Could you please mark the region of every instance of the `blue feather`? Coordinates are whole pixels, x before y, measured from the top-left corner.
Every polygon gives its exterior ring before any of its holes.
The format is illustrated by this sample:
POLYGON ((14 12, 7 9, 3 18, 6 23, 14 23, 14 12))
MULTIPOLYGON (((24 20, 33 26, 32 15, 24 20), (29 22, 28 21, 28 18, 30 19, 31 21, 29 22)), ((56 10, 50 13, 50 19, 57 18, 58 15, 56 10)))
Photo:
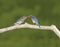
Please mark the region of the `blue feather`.
POLYGON ((31 17, 34 22, 35 20, 36 25, 40 27, 40 25, 37 18, 34 16, 31 17))

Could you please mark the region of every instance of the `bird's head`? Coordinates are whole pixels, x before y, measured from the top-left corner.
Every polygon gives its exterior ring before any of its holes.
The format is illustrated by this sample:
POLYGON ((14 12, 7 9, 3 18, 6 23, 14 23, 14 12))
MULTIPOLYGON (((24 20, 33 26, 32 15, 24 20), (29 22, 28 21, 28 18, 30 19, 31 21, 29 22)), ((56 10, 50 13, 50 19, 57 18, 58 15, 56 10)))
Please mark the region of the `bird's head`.
POLYGON ((32 18, 32 15, 29 15, 28 18, 32 18))

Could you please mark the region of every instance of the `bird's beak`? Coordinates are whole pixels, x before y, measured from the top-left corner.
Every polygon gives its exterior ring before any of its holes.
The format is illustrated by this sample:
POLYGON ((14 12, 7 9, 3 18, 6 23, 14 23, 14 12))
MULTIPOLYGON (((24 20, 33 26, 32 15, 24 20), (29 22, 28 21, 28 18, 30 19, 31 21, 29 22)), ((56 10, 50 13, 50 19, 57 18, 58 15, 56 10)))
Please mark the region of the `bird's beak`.
POLYGON ((28 18, 31 18, 31 16, 28 16, 28 18))
POLYGON ((32 15, 29 15, 28 18, 32 18, 32 15))

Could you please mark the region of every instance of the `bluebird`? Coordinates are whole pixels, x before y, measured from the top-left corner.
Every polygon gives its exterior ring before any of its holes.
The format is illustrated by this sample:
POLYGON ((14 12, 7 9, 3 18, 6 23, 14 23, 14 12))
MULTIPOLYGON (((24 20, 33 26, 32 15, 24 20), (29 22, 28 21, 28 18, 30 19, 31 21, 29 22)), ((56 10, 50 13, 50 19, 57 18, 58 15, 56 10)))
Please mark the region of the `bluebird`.
POLYGON ((40 25, 37 18, 34 16, 30 15, 27 17, 31 18, 32 22, 35 23, 36 23, 36 25, 40 27, 40 25))
POLYGON ((27 18, 28 17, 24 16, 22 17, 19 19, 18 19, 16 23, 13 24, 17 25, 15 24, 20 24, 24 23, 24 22, 27 18))

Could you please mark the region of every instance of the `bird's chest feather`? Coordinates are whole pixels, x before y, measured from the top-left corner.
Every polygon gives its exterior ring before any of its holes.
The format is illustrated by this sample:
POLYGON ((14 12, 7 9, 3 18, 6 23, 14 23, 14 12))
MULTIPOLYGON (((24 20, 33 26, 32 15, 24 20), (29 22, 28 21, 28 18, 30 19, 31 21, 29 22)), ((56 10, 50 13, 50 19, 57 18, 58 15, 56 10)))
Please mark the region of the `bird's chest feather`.
POLYGON ((32 19, 32 22, 35 23, 36 23, 35 20, 32 19))

